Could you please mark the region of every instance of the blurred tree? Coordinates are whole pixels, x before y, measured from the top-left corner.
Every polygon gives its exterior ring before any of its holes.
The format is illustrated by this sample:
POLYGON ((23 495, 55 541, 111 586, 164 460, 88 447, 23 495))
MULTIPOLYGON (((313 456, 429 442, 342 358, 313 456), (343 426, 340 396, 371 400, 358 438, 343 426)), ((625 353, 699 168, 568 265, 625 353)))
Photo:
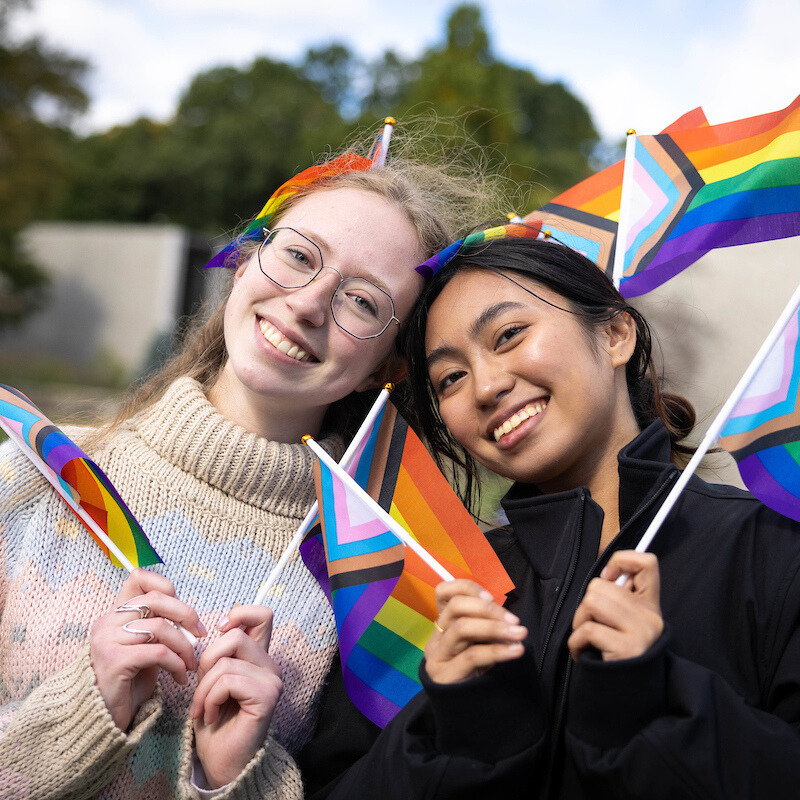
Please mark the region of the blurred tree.
POLYGON ((85 62, 48 47, 37 38, 24 41, 13 41, 9 30, 9 19, 12 13, 30 7, 30 0, 1 0, 0 5, 0 328, 20 320, 41 300, 46 278, 19 251, 16 244, 16 231, 39 215, 56 197, 65 171, 64 149, 72 137, 65 125, 87 107, 88 99, 81 85, 88 67, 85 62))
POLYGON ((454 8, 446 23, 446 40, 442 46, 428 50, 409 72, 414 75, 400 94, 399 116, 406 109, 429 104, 441 115, 463 115, 467 129, 479 145, 496 148, 498 166, 505 158, 511 163, 510 176, 516 181, 541 183, 535 206, 592 173, 588 157, 599 139, 586 106, 560 83, 543 83, 530 71, 512 66, 494 57, 479 5, 463 4, 454 8))
POLYGON ((60 211, 65 218, 141 221, 172 221, 197 229, 229 229, 258 212, 267 198, 267 192, 285 180, 293 170, 309 164, 313 156, 344 135, 343 123, 333 103, 324 100, 317 85, 292 66, 260 58, 247 68, 219 67, 197 75, 183 94, 173 120, 163 125, 144 119, 85 139, 76 146, 76 176, 60 211))
POLYGON ((312 82, 320 92, 324 100, 336 106, 343 115, 350 118, 357 116, 359 108, 358 89, 359 79, 364 70, 364 63, 348 49, 346 45, 334 42, 327 46, 308 49, 300 68, 302 74, 312 82))

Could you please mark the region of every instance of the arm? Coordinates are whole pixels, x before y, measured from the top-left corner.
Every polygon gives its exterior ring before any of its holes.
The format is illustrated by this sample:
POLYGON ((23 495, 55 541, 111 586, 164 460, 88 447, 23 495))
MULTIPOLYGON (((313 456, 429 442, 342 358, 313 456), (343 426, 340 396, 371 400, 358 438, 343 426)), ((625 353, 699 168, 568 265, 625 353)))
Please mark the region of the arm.
MULTIPOLYGON (((377 796, 384 798, 475 798, 513 796, 522 791, 532 795, 538 760, 543 754, 547 717, 540 697, 533 658, 517 645, 525 633, 518 630, 518 621, 507 618, 506 611, 480 596, 480 587, 463 580, 437 587, 440 632, 432 634, 420 672, 423 688, 379 735, 369 751, 334 780, 309 796, 314 800, 377 796), (432 681, 433 672, 442 682, 432 681)), ((329 688, 328 705, 336 701, 341 711, 346 706, 340 681, 329 688), (331 689, 339 689, 332 698, 331 689)), ((323 723, 336 721, 345 728, 340 715, 327 715, 323 709, 323 723)), ((314 776, 315 785, 321 781, 318 767, 314 776)), ((361 738, 365 745, 370 739, 367 732, 361 738)), ((313 752, 314 741, 303 755, 313 752)))
MULTIPOLYGON (((622 660, 600 660, 594 655, 582 655, 576 666, 571 688, 567 729, 568 746, 580 770, 599 778, 623 797, 685 798, 750 798, 794 796, 800 779, 800 589, 796 573, 781 610, 778 628, 788 633, 779 646, 769 697, 760 709, 747 704, 724 678, 707 668, 671 653, 668 630, 644 653, 622 660)), ((611 570, 606 578, 613 581, 617 571, 611 570)))

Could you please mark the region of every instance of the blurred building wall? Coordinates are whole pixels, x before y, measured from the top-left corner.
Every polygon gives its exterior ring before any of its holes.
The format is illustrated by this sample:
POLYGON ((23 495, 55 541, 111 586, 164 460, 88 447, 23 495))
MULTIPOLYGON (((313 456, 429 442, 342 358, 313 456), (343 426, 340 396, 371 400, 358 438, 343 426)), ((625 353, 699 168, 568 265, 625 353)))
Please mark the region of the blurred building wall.
POLYGON ((179 226, 159 224, 59 223, 42 222, 31 225, 21 233, 21 243, 32 260, 44 269, 51 278, 48 301, 44 307, 26 320, 22 327, 0 333, 0 350, 36 357, 45 355, 83 366, 100 358, 114 360, 132 377, 139 373, 150 357, 156 342, 171 334, 179 317, 194 310, 202 299, 206 289, 196 275, 211 254, 205 239, 179 226))

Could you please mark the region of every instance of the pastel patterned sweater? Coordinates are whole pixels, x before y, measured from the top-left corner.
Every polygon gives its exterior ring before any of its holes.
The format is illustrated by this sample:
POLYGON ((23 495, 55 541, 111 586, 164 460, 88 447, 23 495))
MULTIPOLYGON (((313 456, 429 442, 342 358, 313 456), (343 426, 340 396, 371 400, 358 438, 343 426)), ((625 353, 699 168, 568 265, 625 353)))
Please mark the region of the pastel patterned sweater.
MULTIPOLYGON (((154 697, 142 707, 127 733, 116 728, 97 688, 89 659, 88 636, 92 621, 112 609, 117 592, 127 573, 111 564, 65 504, 11 442, 0 446, 0 794, 5 799, 86 798, 157 800, 194 795, 188 780, 192 738, 186 712, 197 683, 194 672, 184 687, 162 671, 154 697)), ((313 500, 312 456, 305 446, 280 444, 253 435, 224 418, 209 404, 195 380, 176 380, 161 400, 129 421, 91 455, 115 484, 165 563, 156 569, 174 582, 178 597, 194 607, 210 633, 199 647, 213 641, 217 621, 235 602, 250 603, 313 500)), ((326 598, 297 556, 292 559, 268 600, 275 616, 270 652, 283 669, 284 688, 267 742, 240 777, 220 797, 265 798, 302 798, 300 777, 292 757, 312 735, 322 686, 336 648, 335 625, 326 598)), ((342 444, 335 439, 322 442, 338 456, 342 444)), ((86 429, 64 429, 80 442, 86 429)))

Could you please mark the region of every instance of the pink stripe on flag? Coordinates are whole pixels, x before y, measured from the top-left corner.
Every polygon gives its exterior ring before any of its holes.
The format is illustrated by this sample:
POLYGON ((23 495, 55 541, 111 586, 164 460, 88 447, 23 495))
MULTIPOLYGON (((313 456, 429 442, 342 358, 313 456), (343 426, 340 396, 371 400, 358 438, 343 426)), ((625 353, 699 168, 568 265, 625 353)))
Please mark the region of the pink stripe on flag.
POLYGON ((347 502, 347 494, 346 487, 333 475, 334 510, 336 522, 337 540, 340 544, 349 544, 362 541, 386 533, 386 526, 379 520, 373 516, 361 522, 351 519, 350 509, 347 502))
POLYGON ((773 370, 780 370, 780 383, 778 387, 769 392, 757 395, 747 395, 738 403, 734 412, 731 416, 732 419, 753 414, 757 414, 786 399, 789 386, 794 373, 793 364, 796 354, 796 348, 798 337, 798 319, 795 314, 787 325, 783 339, 784 343, 782 360, 777 360, 771 365, 773 370))
POLYGON ((630 229, 626 246, 627 250, 635 241, 640 232, 656 218, 665 205, 666 195, 640 161, 637 158, 634 162, 634 176, 635 182, 647 199, 649 204, 646 213, 639 216, 634 226, 630 229))

